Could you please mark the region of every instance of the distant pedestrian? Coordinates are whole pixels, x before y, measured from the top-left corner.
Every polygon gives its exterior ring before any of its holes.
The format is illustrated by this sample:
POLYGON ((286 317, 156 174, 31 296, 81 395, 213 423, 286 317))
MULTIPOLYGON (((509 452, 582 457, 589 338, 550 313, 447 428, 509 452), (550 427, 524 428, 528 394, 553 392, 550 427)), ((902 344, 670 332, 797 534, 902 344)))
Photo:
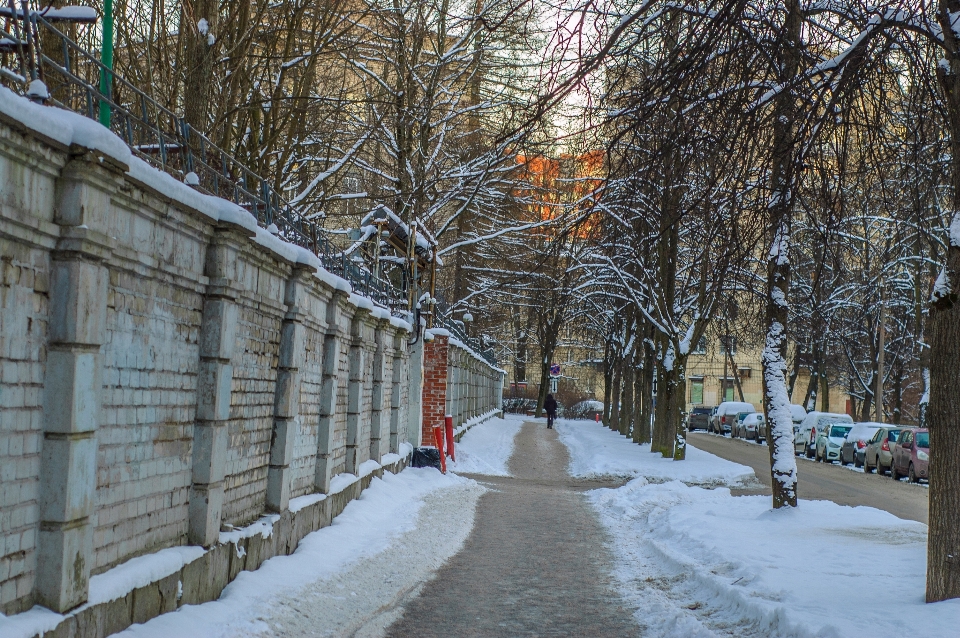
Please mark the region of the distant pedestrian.
POLYGON ((555 417, 556 419, 557 402, 552 394, 548 394, 544 404, 544 408, 547 414, 547 428, 552 430, 555 417))

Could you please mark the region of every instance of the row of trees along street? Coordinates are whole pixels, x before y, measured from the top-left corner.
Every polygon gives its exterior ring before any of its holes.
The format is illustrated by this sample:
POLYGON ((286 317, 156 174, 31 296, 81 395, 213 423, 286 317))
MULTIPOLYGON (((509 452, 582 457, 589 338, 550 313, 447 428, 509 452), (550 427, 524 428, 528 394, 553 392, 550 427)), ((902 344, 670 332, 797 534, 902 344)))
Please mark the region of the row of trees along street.
MULTIPOLYGON (((960 382, 960 36, 956 30, 960 0, 873 5, 845 0, 708 0, 689 4, 656 0, 587 0, 583 2, 350 0, 248 2, 120 0, 116 2, 116 72, 159 100, 272 183, 303 211, 334 233, 351 228, 375 205, 384 205, 405 221, 419 220, 438 239, 445 262, 439 288, 455 313, 471 311, 473 334, 487 337, 518 380, 545 379, 558 347, 592 348, 604 362, 604 423, 663 455, 683 461, 688 357, 703 337, 730 334, 761 347, 775 508, 798 506, 790 403, 829 405, 829 385, 847 388, 858 420, 879 411, 890 422, 925 424, 932 431, 927 601, 960 597, 960 524, 960 382), (797 383, 802 370, 810 372, 806 388, 797 383)), ((99 32, 81 29, 72 34, 93 51, 99 32)), ((540 382, 538 411, 548 389, 540 382)))

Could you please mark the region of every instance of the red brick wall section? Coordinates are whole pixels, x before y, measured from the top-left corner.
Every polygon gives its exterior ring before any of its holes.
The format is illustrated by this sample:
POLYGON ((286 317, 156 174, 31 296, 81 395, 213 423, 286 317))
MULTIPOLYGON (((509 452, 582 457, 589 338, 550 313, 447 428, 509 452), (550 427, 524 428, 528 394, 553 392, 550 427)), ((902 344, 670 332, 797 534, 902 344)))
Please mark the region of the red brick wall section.
POLYGON ((448 369, 448 337, 443 335, 435 335, 433 342, 424 342, 424 379, 422 404, 423 408, 423 428, 422 437, 423 445, 434 445, 434 440, 433 426, 443 424, 446 408, 447 373, 448 369))

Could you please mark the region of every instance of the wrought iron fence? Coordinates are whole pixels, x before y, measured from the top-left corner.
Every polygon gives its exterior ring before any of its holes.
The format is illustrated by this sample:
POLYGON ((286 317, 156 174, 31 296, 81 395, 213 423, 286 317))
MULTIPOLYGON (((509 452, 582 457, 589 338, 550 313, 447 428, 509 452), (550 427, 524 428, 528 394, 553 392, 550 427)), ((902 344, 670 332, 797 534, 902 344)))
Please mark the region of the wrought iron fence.
POLYGON ((296 210, 270 183, 218 146, 176 114, 102 64, 99 59, 73 41, 38 13, 17 9, 12 1, 9 6, 0 8, 9 15, 10 32, 0 30, 0 50, 17 61, 18 69, 0 68, 0 77, 26 95, 31 79, 42 79, 49 93, 48 104, 76 112, 96 120, 102 103, 110 107, 110 129, 128 144, 134 154, 159 169, 205 193, 230 200, 253 214, 259 224, 284 240, 308 249, 319 257, 325 269, 347 280, 357 294, 366 296, 395 314, 407 313, 406 294, 388 281, 353 263, 331 242, 322 228, 296 210), (104 94, 99 87, 100 79, 104 74, 111 79, 104 94))
POLYGON ((435 325, 448 331, 453 337, 466 345, 493 367, 499 367, 492 347, 487 347, 482 338, 469 336, 462 321, 453 318, 451 310, 442 299, 437 299, 434 311, 434 321, 435 325))

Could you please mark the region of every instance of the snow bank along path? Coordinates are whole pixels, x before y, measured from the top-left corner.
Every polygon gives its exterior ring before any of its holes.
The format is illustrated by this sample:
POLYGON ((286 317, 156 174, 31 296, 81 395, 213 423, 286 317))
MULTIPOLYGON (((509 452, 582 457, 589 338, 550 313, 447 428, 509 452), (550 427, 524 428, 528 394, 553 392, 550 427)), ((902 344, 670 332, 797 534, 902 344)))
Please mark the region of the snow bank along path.
POLYGON ((644 477, 651 482, 661 482, 665 480, 678 480, 694 484, 737 484, 756 480, 753 470, 746 466, 723 459, 695 448, 688 442, 686 460, 679 463, 650 452, 650 444, 638 445, 622 435, 592 421, 559 419, 556 426, 561 440, 569 449, 571 461, 569 471, 572 476, 588 478, 605 476, 644 477))
POLYGON ((455 472, 481 474, 499 476, 509 476, 508 463, 513 451, 515 438, 525 420, 517 415, 507 415, 507 418, 491 418, 469 429, 455 446, 456 462, 448 461, 448 469, 455 472))
POLYGON ((432 468, 409 468, 397 475, 386 473, 382 479, 375 479, 360 498, 350 503, 332 525, 305 536, 294 554, 268 560, 256 572, 242 572, 223 592, 219 600, 195 606, 185 606, 118 634, 126 638, 210 638, 244 636, 344 636, 370 624, 374 636, 378 624, 390 624, 390 610, 409 594, 450 556, 459 550, 472 527, 476 502, 484 489, 468 478, 441 474, 432 468))
POLYGON ((577 476, 632 475, 637 477, 621 488, 592 490, 588 494, 612 540, 618 589, 648 636, 884 636, 920 634, 927 636, 957 636, 960 625, 960 599, 931 605, 924 604, 927 526, 873 508, 841 506, 829 501, 801 500, 798 508, 773 511, 769 496, 732 496, 728 487, 704 488, 696 483, 739 485, 748 469, 688 446, 688 462, 661 459, 613 432, 591 422, 560 422, 561 439, 571 450, 570 473, 577 476))
POLYGON ((727 488, 709 490, 676 482, 654 485, 640 478, 617 490, 596 490, 590 495, 614 541, 619 561, 616 571, 622 595, 646 611, 637 620, 647 626, 646 636, 702 635, 799 636, 911 635, 919 628, 923 636, 957 636, 960 623, 960 601, 924 604, 927 526, 873 508, 841 506, 828 501, 801 501, 798 508, 772 511, 769 496, 732 496, 727 488))

